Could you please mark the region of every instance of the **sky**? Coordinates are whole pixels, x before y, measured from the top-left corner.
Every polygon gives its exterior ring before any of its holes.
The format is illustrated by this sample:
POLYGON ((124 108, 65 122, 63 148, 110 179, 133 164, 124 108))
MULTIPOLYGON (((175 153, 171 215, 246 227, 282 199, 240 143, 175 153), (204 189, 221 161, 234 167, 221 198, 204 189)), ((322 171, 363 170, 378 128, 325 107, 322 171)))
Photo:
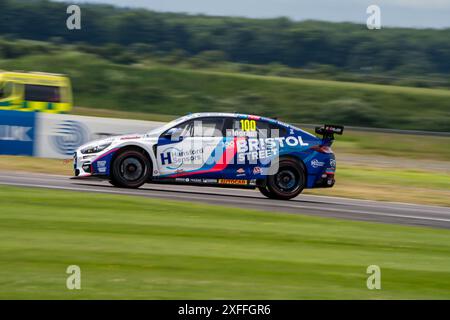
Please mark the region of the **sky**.
POLYGON ((304 20, 309 19, 339 22, 347 21, 365 24, 368 16, 366 12, 367 7, 374 4, 379 6, 381 10, 381 26, 391 26, 425 28, 450 28, 450 0, 84 0, 80 1, 56 0, 74 3, 86 2, 95 3, 106 3, 126 7, 138 7, 167 12, 183 12, 195 14, 200 13, 210 15, 235 16, 258 18, 268 18, 284 16, 296 20, 304 20))

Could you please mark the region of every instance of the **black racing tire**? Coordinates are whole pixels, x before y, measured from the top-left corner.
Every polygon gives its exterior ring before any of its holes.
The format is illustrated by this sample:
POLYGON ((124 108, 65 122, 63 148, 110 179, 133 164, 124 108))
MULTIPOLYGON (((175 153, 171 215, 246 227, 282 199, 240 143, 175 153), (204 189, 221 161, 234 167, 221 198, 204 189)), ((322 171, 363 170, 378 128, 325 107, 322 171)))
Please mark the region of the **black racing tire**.
POLYGON ((138 188, 147 182, 152 171, 152 169, 150 161, 142 151, 132 149, 121 151, 114 160, 111 167, 110 182, 113 185, 117 187, 128 188, 138 188))
POLYGON ((114 186, 117 187, 122 187, 118 184, 117 184, 115 180, 109 180, 109 183, 114 186))
POLYGON ((306 174, 303 166, 297 160, 286 158, 288 159, 281 159, 278 164, 278 171, 272 175, 269 175, 267 179, 267 190, 270 195, 269 197, 274 199, 287 200, 294 198, 302 192, 306 184, 306 174))
POLYGON ((261 186, 257 188, 259 189, 259 191, 266 197, 272 199, 274 198, 273 194, 270 192, 266 186, 261 186))

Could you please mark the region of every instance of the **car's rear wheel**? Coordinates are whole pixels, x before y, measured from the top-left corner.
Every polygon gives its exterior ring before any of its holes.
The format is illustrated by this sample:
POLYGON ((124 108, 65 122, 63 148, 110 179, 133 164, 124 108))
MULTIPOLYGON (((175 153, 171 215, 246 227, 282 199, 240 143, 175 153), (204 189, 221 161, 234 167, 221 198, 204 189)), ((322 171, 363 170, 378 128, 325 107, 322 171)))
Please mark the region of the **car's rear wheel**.
POLYGON ((267 186, 261 186, 257 188, 259 189, 259 191, 265 196, 268 198, 274 198, 273 194, 268 190, 267 186))
POLYGON ((117 183, 116 182, 116 181, 111 179, 110 181, 109 179, 109 183, 114 186, 116 187, 120 187, 122 186, 117 183))
POLYGON ((270 198, 285 200, 292 199, 300 194, 306 185, 306 178, 304 169, 299 162, 292 159, 282 159, 278 164, 278 169, 276 173, 268 176, 266 190, 260 190, 264 195, 270 198))
POLYGON ((111 184, 118 187, 131 188, 137 188, 146 183, 151 172, 151 164, 148 158, 143 153, 138 150, 124 150, 123 152, 119 153, 113 162, 111 170, 111 184))

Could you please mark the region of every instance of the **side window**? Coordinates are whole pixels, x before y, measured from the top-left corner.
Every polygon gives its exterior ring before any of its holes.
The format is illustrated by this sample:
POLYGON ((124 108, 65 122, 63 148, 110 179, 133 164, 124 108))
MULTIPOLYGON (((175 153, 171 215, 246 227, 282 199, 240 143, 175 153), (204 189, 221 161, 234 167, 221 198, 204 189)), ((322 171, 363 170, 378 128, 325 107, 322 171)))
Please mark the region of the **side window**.
POLYGON ((222 131, 224 122, 224 118, 201 118, 193 121, 194 123, 193 131, 194 137, 222 137, 223 135, 222 131))
POLYGON ((224 120, 219 118, 201 118, 192 120, 182 123, 175 127, 172 127, 163 134, 170 132, 176 132, 177 136, 187 137, 223 137, 222 131, 224 120))
POLYGON ((247 119, 233 119, 233 125, 232 130, 227 130, 227 136, 246 136, 252 138, 261 138, 263 139, 273 137, 281 137, 285 136, 287 132, 285 128, 279 127, 277 125, 262 121, 247 119))
POLYGON ((258 137, 261 138, 271 138, 282 137, 286 135, 287 131, 285 128, 276 125, 268 122, 264 122, 258 121, 257 124, 258 137))
POLYGON ((60 88, 55 86, 33 85, 26 84, 25 87, 25 100, 30 101, 34 101, 51 102, 56 103, 61 102, 60 92, 60 88))
POLYGON ((165 132, 164 131, 163 135, 170 133, 174 135, 173 137, 174 139, 178 139, 180 137, 191 137, 193 132, 193 128, 194 122, 192 121, 188 121, 180 124, 169 129, 165 132))
POLYGON ((257 125, 258 135, 259 138, 264 138, 262 139, 270 138, 271 136, 271 126, 269 123, 265 122, 258 121, 257 125))

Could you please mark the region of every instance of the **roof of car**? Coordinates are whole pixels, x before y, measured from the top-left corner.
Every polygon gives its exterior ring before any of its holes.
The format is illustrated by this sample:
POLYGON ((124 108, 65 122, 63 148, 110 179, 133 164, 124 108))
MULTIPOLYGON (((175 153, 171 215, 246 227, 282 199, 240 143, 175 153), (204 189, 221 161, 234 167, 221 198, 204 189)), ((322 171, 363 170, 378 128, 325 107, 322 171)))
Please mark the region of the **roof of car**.
POLYGON ((315 138, 315 136, 310 133, 295 126, 275 119, 254 115, 243 114, 239 113, 232 113, 210 112, 201 112, 197 113, 192 113, 184 116, 175 120, 179 123, 190 120, 191 119, 195 119, 203 117, 223 117, 236 118, 256 120, 260 120, 278 125, 286 128, 292 130, 297 130, 309 135, 315 138))
POLYGON ((211 112, 203 112, 198 113, 193 113, 188 115, 188 117, 192 118, 207 117, 222 117, 243 118, 247 118, 257 120, 269 121, 273 122, 277 122, 277 120, 261 116, 238 113, 231 113, 211 112))
POLYGON ((239 113, 231 113, 209 112, 205 112, 203 113, 193 113, 186 116, 188 118, 192 119, 204 117, 226 117, 237 118, 246 119, 259 120, 271 123, 289 128, 292 128, 298 130, 302 130, 290 124, 274 119, 256 115, 252 115, 239 113))
POLYGON ((192 113, 187 116, 194 118, 203 117, 235 117, 239 114, 235 113, 230 113, 212 112, 200 112, 198 113, 192 113))

